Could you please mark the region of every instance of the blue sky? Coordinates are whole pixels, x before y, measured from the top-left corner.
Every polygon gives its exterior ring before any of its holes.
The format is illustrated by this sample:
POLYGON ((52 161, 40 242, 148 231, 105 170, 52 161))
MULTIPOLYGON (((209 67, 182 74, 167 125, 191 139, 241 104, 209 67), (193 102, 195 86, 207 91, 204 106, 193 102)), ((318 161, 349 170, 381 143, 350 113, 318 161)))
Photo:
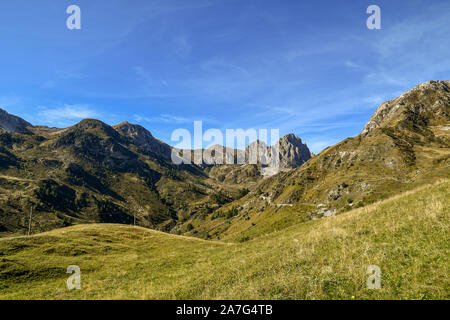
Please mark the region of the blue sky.
POLYGON ((292 132, 299 136, 316 152, 347 137, 357 135, 381 102, 395 97, 419 83, 432 79, 449 79, 450 3, 446 1, 337 1, 193 0, 187 1, 57 0, 17 0, 0 2, 0 107, 35 124, 62 127, 72 125, 84 118, 97 118, 112 125, 125 120, 143 125, 157 137, 169 143, 172 130, 179 128, 193 129, 193 120, 202 120, 204 129, 279 128, 282 135, 292 132), (79 5, 82 13, 82 30, 66 29, 66 8, 73 4, 79 5), (373 3, 381 7, 381 30, 370 30, 366 28, 367 7, 373 3))

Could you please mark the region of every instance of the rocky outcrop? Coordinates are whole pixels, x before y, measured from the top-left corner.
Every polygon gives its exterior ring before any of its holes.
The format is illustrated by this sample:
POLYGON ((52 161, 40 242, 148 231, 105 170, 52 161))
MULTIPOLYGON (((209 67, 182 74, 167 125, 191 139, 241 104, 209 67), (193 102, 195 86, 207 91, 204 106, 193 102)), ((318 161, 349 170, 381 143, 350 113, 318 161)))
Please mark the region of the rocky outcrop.
MULTIPOLYGON (((221 164, 228 164, 245 163, 242 160, 246 153, 242 150, 237 149, 229 148, 216 144, 216 145, 211 146, 203 151, 203 163, 208 165, 221 164)), ((195 150, 194 153, 199 151, 195 150)))
POLYGON ((304 144, 300 138, 291 133, 279 139, 277 144, 273 146, 268 146, 262 141, 257 141, 250 143, 246 150, 246 155, 247 159, 251 160, 255 163, 255 158, 257 159, 257 163, 273 167, 277 167, 281 169, 289 169, 298 167, 311 158, 311 153, 306 144, 304 144), (274 155, 278 152, 278 160, 272 159, 272 155, 274 155), (275 151, 277 146, 279 150, 275 151))
POLYGON ((28 127, 33 127, 32 124, 31 124, 19 117, 10 114, 4 110, 0 108, 0 127, 1 127, 6 130, 6 131, 15 133, 20 132, 28 132, 28 127))
POLYGON ((298 167, 311 158, 311 153, 306 144, 304 144, 300 138, 291 133, 278 140, 278 144, 273 146, 269 146, 263 141, 258 140, 250 143, 244 150, 228 148, 218 145, 211 146, 203 152, 203 164, 217 164, 216 159, 222 156, 225 164, 237 163, 242 164, 258 164, 264 167, 276 167, 282 169, 289 169, 298 167), (276 146, 278 146, 278 161, 272 160, 272 155, 276 146))
POLYGON ((280 168, 294 168, 298 167, 311 158, 311 153, 309 149, 306 144, 302 142, 300 138, 291 133, 291 134, 286 135, 279 140, 279 150, 280 168))

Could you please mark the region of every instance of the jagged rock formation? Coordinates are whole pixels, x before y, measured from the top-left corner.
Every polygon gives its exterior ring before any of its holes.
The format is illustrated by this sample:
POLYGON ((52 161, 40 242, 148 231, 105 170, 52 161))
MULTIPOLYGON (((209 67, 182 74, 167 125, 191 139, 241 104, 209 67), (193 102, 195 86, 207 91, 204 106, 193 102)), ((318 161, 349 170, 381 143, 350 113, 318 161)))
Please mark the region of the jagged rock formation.
MULTIPOLYGON (((219 145, 214 145, 204 150, 195 150, 191 151, 191 158, 194 163, 195 154, 203 151, 203 162, 198 164, 212 165, 223 164, 255 164, 264 166, 276 167, 282 169, 289 169, 298 167, 311 158, 311 153, 306 144, 304 144, 300 138, 291 133, 279 139, 277 143, 273 146, 269 146, 263 141, 258 140, 252 142, 243 150, 230 148, 219 145), (275 154, 274 149, 278 145, 278 159, 272 159, 272 154, 275 154), (217 159, 223 159, 220 161, 217 159)), ((188 149, 183 152, 189 152, 188 149)))
POLYGON ((261 164, 265 166, 268 166, 273 164, 276 165, 276 163, 272 162, 270 148, 264 141, 257 140, 249 144, 246 148, 244 153, 246 158, 249 163, 254 164, 261 164))
MULTIPOLYGON (((237 159, 245 160, 245 152, 242 150, 225 147, 217 144, 212 146, 211 146, 203 151, 203 163, 207 165, 233 164, 239 163, 237 159)), ((199 150, 195 150, 194 153, 199 152, 199 150)))
POLYGON ((279 140, 279 150, 280 168, 295 168, 300 166, 304 163, 311 158, 311 153, 309 149, 305 143, 302 143, 302 140, 298 137, 291 133, 291 134, 286 135, 279 140))
POLYGON ((282 169, 288 169, 295 168, 300 166, 311 158, 311 153, 306 144, 304 144, 300 138, 291 133, 280 138, 275 146, 268 146, 262 141, 256 141, 250 144, 246 149, 246 155, 247 159, 256 158, 258 162, 268 166, 275 167, 282 169), (272 155, 274 155, 278 153, 277 159, 273 159, 272 155))

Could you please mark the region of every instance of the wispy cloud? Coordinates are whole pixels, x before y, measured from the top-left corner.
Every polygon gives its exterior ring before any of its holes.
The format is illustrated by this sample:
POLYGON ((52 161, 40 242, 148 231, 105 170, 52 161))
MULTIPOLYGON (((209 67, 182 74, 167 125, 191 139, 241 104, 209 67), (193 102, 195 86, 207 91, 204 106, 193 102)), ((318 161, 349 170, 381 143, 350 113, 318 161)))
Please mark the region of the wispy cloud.
POLYGON ((222 73, 228 74, 232 74, 236 76, 248 76, 251 74, 245 68, 229 62, 222 58, 216 57, 208 60, 201 63, 200 66, 201 69, 211 75, 224 74, 222 73))
POLYGON ((144 86, 147 87, 151 85, 152 83, 152 81, 151 77, 144 67, 140 66, 135 66, 132 68, 136 73, 144 82, 144 86))
POLYGON ((73 123, 86 118, 98 118, 100 115, 92 106, 88 105, 73 105, 65 104, 63 107, 50 108, 43 106, 38 107, 39 111, 37 113, 38 116, 36 120, 44 124, 55 126, 65 126, 73 124, 73 123))
POLYGON ((133 72, 138 76, 137 83, 138 81, 137 91, 133 93, 129 92, 123 94, 117 93, 113 95, 109 94, 108 96, 112 98, 123 98, 127 99, 136 98, 165 98, 172 97, 180 95, 180 93, 168 91, 169 83, 166 79, 152 75, 147 69, 140 65, 132 67, 133 72))
POLYGON ((161 123, 174 123, 178 124, 185 123, 193 123, 194 120, 192 119, 187 118, 168 114, 160 114, 159 116, 155 117, 148 117, 136 114, 134 116, 134 120, 140 122, 161 123))
POLYGON ((363 67, 357 63, 348 60, 348 61, 345 62, 345 66, 346 66, 352 69, 362 69, 363 67))
POLYGON ((57 70, 54 74, 54 76, 50 79, 45 81, 40 85, 44 89, 53 89, 57 87, 62 83, 60 82, 66 82, 76 80, 80 80, 86 77, 85 75, 80 72, 71 70, 57 70))
POLYGON ((134 121, 140 122, 144 122, 158 124, 163 124, 164 126, 177 125, 183 124, 191 127, 194 123, 194 121, 202 121, 203 124, 219 126, 221 122, 208 116, 201 115, 191 116, 184 116, 162 113, 157 116, 151 117, 141 114, 134 114, 133 117, 134 121))

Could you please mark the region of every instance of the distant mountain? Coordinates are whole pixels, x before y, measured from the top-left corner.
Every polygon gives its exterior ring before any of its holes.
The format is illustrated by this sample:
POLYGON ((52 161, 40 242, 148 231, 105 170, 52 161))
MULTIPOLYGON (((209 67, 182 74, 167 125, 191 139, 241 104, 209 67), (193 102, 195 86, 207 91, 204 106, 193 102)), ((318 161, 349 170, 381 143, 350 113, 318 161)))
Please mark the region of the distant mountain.
POLYGON ((172 148, 167 144, 153 137, 151 133, 143 127, 135 124, 131 124, 127 122, 124 122, 113 127, 122 135, 131 138, 133 142, 137 145, 142 147, 148 151, 154 153, 155 155, 167 160, 171 159, 171 152, 172 148))
MULTIPOLYGON (((192 150, 191 154, 191 158, 194 163, 196 153, 201 153, 203 160, 201 164, 206 165, 234 164, 238 163, 238 159, 245 159, 245 151, 243 150, 226 147, 217 144, 205 149, 199 150, 192 150)), ((190 152, 187 149, 186 152, 190 152)))
POLYGON ((26 121, 19 117, 10 114, 4 110, 0 108, 0 127, 9 132, 14 132, 12 133, 21 132, 29 132, 28 128, 32 127, 32 125, 26 121))
POLYGON ((286 135, 279 140, 279 150, 280 168, 295 168, 300 166, 311 158, 311 153, 309 149, 306 144, 302 142, 300 138, 291 133, 291 134, 286 135))
POLYGON ((282 169, 289 169, 298 167, 311 158, 311 153, 306 144, 304 144, 300 138, 291 133, 279 139, 274 146, 269 146, 263 141, 258 140, 252 142, 243 150, 222 147, 218 145, 212 146, 204 152, 204 164, 211 164, 215 163, 216 151, 222 152, 223 158, 225 163, 235 162, 236 164, 239 158, 243 164, 262 164, 265 166, 277 165, 282 169), (278 161, 272 160, 272 151, 278 145, 278 161))
POLYGON ((260 175, 264 177, 275 175, 280 170, 286 170, 295 168, 301 165, 311 158, 312 154, 306 144, 304 144, 300 138, 291 133, 279 139, 277 143, 272 146, 268 146, 265 142, 259 140, 251 142, 244 150, 225 147, 217 144, 201 150, 179 150, 180 154, 190 154, 192 162, 207 168, 209 173, 216 177, 224 176, 223 180, 232 181, 240 181, 241 183, 249 178, 253 180, 254 175, 260 175), (272 154, 275 146, 278 146, 278 160, 272 159, 272 154), (200 163, 195 159, 203 159, 200 163), (215 166, 212 168, 208 168, 210 166, 215 166), (253 172, 256 170, 259 174, 253 172), (251 176, 248 172, 252 172, 251 176), (232 164, 239 164, 238 166, 232 164))

